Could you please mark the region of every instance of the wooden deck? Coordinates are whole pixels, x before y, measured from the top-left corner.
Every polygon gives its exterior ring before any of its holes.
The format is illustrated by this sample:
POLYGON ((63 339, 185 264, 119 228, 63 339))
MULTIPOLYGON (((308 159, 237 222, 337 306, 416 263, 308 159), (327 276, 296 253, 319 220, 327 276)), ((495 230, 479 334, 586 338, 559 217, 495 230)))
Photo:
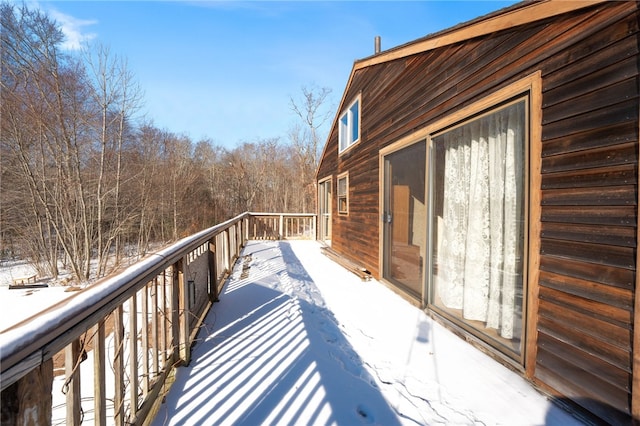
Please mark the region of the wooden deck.
POLYGON ((376 280, 365 280, 322 254, 321 243, 310 241, 250 241, 244 249, 220 296, 207 316, 196 341, 189 366, 179 368, 173 385, 152 424, 156 426, 191 424, 277 425, 284 424, 367 424, 406 425, 448 423, 517 424, 578 425, 578 421, 554 405, 515 373, 497 363, 441 326, 376 280), (485 406, 490 396, 491 407, 485 406))

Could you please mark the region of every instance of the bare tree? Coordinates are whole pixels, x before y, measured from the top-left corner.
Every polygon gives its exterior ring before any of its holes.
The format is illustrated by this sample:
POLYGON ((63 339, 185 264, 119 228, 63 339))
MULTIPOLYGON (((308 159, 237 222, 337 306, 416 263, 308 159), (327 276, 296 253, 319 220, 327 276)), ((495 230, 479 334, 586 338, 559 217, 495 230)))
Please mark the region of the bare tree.
POLYGON ((121 255, 121 248, 120 244, 123 227, 127 221, 122 212, 120 193, 122 182, 122 151, 128 123, 131 117, 139 110, 141 102, 141 91, 127 67, 126 61, 111 54, 109 49, 102 45, 85 48, 84 55, 93 85, 92 89, 93 101, 99 112, 95 135, 99 141, 98 147, 99 157, 97 169, 96 198, 97 229, 96 248, 98 259, 97 277, 105 273, 110 251, 115 240, 116 243, 115 252, 116 265, 121 255), (107 210, 111 210, 111 216, 106 218, 107 210))
POLYGON ((157 225, 161 215, 160 197, 161 189, 160 143, 161 137, 161 131, 148 122, 140 128, 136 153, 132 166, 139 170, 138 176, 133 182, 136 188, 138 212, 137 251, 141 254, 146 253, 152 240, 161 238, 157 225))
MULTIPOLYGON (((26 241, 39 241, 40 253, 30 253, 34 259, 41 259, 43 253, 57 255, 57 244, 62 248, 77 277, 85 277, 88 272, 89 240, 91 232, 85 206, 86 199, 79 166, 82 160, 78 149, 81 144, 80 117, 84 111, 83 74, 79 64, 60 54, 57 47, 62 39, 62 34, 55 24, 39 11, 32 11, 23 6, 18 11, 4 2, 1 6, 2 32, 2 142, 15 161, 30 198, 27 204, 37 227, 29 227, 35 234, 23 234, 26 241)), ((56 258, 48 258, 51 272, 55 277, 57 273, 56 258)))
POLYGON ((136 124, 136 115, 142 103, 142 94, 124 60, 100 45, 86 48, 83 55, 77 57, 61 52, 62 33, 55 23, 40 11, 1 3, 0 94, 0 251, 5 252, 8 245, 33 262, 42 274, 58 275, 59 262, 81 282, 108 272, 108 260, 113 253, 117 265, 126 243, 136 246, 139 254, 144 254, 152 242, 166 242, 208 226, 244 211, 312 211, 315 203, 314 176, 324 126, 331 112, 327 107, 329 88, 302 88, 301 99, 290 98, 290 106, 298 121, 290 130, 288 144, 276 138, 244 142, 231 149, 216 146, 208 139, 195 144, 187 137, 159 129, 150 123, 136 124), (92 270, 92 260, 97 260, 97 270, 92 270))
POLYGON ((210 226, 228 218, 224 197, 220 188, 225 184, 224 175, 220 172, 221 168, 220 162, 223 151, 221 147, 217 146, 210 140, 201 140, 195 146, 193 156, 193 167, 197 177, 185 200, 192 208, 192 216, 190 230, 196 231, 210 226))
POLYGON ((320 153, 321 139, 321 128, 327 123, 330 118, 331 111, 328 107, 327 103, 331 90, 327 88, 307 87, 302 87, 302 98, 297 101, 290 96, 290 108, 301 121, 289 130, 289 138, 296 156, 298 171, 297 185, 302 195, 300 209, 304 212, 315 210, 315 186, 314 177, 320 153))

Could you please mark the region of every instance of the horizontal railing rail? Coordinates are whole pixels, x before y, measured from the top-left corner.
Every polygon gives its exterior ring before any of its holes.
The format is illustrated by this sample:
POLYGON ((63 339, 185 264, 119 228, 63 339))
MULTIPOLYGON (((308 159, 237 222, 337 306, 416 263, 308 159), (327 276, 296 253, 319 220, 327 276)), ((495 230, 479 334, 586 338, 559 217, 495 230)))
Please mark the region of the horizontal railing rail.
POLYGON ((281 213, 277 214, 267 213, 250 213, 249 232, 250 230, 253 239, 315 239, 317 218, 315 214, 303 214, 281 213))
POLYGON ((168 378, 174 367, 190 361, 190 350, 202 320, 214 302, 242 247, 248 239, 315 238, 316 219, 314 214, 246 213, 193 235, 147 257, 117 274, 93 284, 62 301, 0 333, 0 381, 2 392, 1 410, 4 424, 22 424, 22 418, 37 416, 36 424, 79 424, 92 414, 94 424, 125 424, 141 424, 149 420, 158 404, 168 378), (82 381, 93 382, 92 392, 87 393, 82 381), (54 369, 65 373, 54 377, 54 369))

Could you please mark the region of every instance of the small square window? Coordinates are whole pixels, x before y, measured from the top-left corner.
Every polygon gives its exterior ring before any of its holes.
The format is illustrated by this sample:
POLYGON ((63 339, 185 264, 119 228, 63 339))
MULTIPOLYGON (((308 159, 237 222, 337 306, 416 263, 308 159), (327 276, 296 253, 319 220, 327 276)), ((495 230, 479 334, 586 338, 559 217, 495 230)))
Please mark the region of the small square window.
POLYGON ((357 97, 341 115, 339 121, 339 152, 341 153, 360 140, 360 126, 361 106, 360 97, 357 97))
POLYGON ((337 182, 337 196, 338 214, 348 214, 348 173, 338 177, 337 182))

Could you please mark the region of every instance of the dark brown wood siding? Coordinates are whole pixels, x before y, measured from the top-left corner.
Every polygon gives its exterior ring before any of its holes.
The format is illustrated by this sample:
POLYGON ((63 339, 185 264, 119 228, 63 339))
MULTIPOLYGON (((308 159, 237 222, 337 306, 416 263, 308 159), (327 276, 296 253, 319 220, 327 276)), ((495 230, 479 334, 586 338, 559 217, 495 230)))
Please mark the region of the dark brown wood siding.
POLYGON ((361 92, 362 106, 362 137, 360 143, 342 157, 337 154, 337 128, 332 129, 317 175, 321 178, 349 171, 349 216, 339 216, 334 206, 332 243, 335 250, 367 268, 379 279, 379 150, 533 72, 542 71, 542 154, 541 235, 529 235, 541 242, 538 309, 526 320, 536 321, 538 331, 534 381, 570 399, 611 423, 629 422, 631 403, 634 288, 636 265, 638 177, 638 14, 636 2, 605 4, 392 61, 357 70, 345 95, 346 104, 361 92))
POLYGON ((545 64, 543 79, 541 251, 536 378, 612 424, 628 423, 631 406, 634 283, 636 270, 638 151, 638 21, 634 3, 610 8, 593 18, 594 23, 607 22, 607 27, 585 36, 573 29, 574 42, 545 64))

